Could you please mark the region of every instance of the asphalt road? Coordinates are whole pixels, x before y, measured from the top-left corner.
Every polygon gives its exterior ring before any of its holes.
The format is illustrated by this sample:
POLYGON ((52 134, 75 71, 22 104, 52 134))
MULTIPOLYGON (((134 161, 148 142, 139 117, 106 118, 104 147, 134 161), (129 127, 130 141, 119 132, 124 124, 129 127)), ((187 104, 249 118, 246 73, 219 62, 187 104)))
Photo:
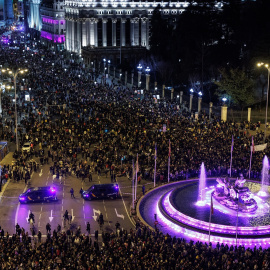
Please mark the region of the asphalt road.
MULTIPOLYGON (((93 182, 84 182, 72 175, 63 180, 61 185, 60 180, 55 181, 49 171, 50 163, 40 167, 39 171, 32 174, 31 179, 31 187, 50 186, 55 186, 57 190, 58 202, 40 203, 20 204, 17 197, 28 188, 23 181, 17 182, 10 180, 3 193, 0 204, 0 224, 5 231, 11 234, 15 232, 15 226, 17 222, 22 227, 30 233, 30 225, 27 221, 30 210, 35 214, 35 229, 37 233, 39 229, 43 236, 46 237, 46 224, 49 222, 53 231, 59 223, 64 231, 69 227, 74 230, 80 226, 82 233, 86 233, 86 225, 89 220, 91 227, 91 235, 94 235, 95 230, 99 230, 99 235, 101 232, 97 220, 99 213, 102 213, 104 217, 104 225, 103 230, 110 233, 115 230, 115 224, 118 220, 122 228, 127 229, 134 228, 134 222, 130 216, 130 208, 132 200, 132 188, 131 181, 124 177, 120 177, 117 181, 120 187, 120 191, 122 195, 120 199, 112 200, 101 200, 85 201, 81 196, 79 192, 81 187, 85 190, 93 184, 110 183, 110 177, 106 178, 103 174, 99 180, 97 175, 93 174, 93 182), (64 226, 63 215, 66 209, 72 217, 71 225, 64 226), (71 187, 75 190, 75 199, 71 198, 70 191, 71 187)), ((137 192, 139 194, 141 190, 139 185, 137 192)))

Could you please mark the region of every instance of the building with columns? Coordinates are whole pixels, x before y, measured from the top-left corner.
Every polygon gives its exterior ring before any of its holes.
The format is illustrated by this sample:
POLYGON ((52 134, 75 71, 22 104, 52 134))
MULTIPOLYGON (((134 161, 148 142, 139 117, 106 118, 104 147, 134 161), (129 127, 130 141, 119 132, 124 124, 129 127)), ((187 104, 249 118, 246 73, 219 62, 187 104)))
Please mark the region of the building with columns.
MULTIPOLYGON (((121 52, 118 50, 128 51, 123 48, 128 48, 133 47, 133 51, 136 55, 136 47, 141 55, 141 48, 149 49, 149 35, 150 21, 154 10, 159 4, 162 8, 163 16, 168 19, 176 21, 177 16, 181 14, 187 6, 188 2, 170 1, 159 2, 153 1, 105 0, 65 0, 65 7, 66 31, 66 39, 65 46, 68 51, 82 54, 86 62, 92 61, 93 58, 97 58, 96 53, 96 49, 99 51, 109 52, 112 56, 117 58, 117 63, 121 62, 121 52)), ((102 59, 102 52, 100 56, 102 59)))
POLYGON ((64 49, 65 37, 65 23, 64 0, 43 0, 41 4, 40 13, 41 13, 42 23, 41 35, 40 36, 42 42, 48 47, 58 50, 64 49))

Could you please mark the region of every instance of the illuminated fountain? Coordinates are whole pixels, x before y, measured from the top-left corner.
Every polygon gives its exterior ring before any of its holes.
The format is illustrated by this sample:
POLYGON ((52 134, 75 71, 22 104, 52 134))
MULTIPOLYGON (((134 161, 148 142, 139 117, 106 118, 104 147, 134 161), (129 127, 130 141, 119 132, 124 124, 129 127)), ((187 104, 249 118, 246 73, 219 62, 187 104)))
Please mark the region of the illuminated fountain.
MULTIPOLYGON (((148 224, 152 224, 151 216, 148 211, 155 209, 159 222, 165 233, 184 238, 208 242, 210 235, 212 244, 220 242, 231 245, 259 246, 270 247, 270 214, 269 197, 263 198, 257 195, 257 191, 260 185, 255 181, 248 180, 244 179, 243 175, 236 179, 220 178, 206 178, 204 165, 202 162, 200 172, 200 178, 196 179, 176 182, 155 189, 147 194, 139 205, 139 210, 142 217, 148 224), (212 199, 214 211, 210 211, 211 203, 211 197, 212 199), (211 223, 209 223, 210 217, 211 214, 211 223)), ((263 161, 262 186, 261 191, 267 194, 268 184, 268 175, 269 163, 266 156, 263 161)))
POLYGON ((204 163, 201 164, 200 172, 199 185, 198 196, 197 203, 195 203, 199 206, 204 206, 205 204, 205 198, 206 198, 205 194, 206 180, 206 176, 204 163))
POLYGON ((243 213, 251 213, 256 211, 258 207, 256 200, 253 198, 249 188, 244 186, 246 179, 245 180, 242 174, 239 179, 231 183, 226 177, 225 179, 217 178, 216 180, 218 183, 212 195, 216 202, 222 205, 228 209, 235 211, 239 211, 243 213))
POLYGON ((258 193, 259 196, 264 197, 268 196, 269 177, 269 161, 266 155, 265 154, 263 161, 262 175, 261 184, 261 189, 258 193))

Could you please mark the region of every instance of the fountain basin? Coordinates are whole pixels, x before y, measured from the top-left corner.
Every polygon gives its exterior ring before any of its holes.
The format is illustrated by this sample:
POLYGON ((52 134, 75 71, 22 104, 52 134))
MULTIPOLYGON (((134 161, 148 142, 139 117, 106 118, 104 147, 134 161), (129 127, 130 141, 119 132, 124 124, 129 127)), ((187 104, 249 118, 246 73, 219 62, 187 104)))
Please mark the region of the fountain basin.
MULTIPOLYGON (((210 186, 206 187, 206 203, 205 207, 197 207, 196 200, 197 195, 195 191, 198 189, 196 184, 189 184, 183 187, 172 189, 164 194, 160 199, 158 205, 159 211, 163 217, 175 224, 193 231, 206 234, 210 231, 211 235, 216 236, 234 238, 237 232, 239 238, 248 238, 252 239, 268 237, 270 236, 270 220, 268 220, 268 224, 263 224, 265 215, 268 215, 269 207, 268 203, 260 201, 259 204, 265 204, 263 212, 259 206, 254 212, 239 211, 238 227, 236 227, 236 218, 237 212, 233 209, 228 208, 220 203, 214 197, 214 213, 212 216, 212 221, 210 225, 209 223, 211 195, 215 192, 215 186, 212 185, 214 181, 209 181, 210 186), (258 221, 252 225, 252 220, 260 215, 262 222, 258 221)), ((261 200, 259 197, 255 199, 261 200)))

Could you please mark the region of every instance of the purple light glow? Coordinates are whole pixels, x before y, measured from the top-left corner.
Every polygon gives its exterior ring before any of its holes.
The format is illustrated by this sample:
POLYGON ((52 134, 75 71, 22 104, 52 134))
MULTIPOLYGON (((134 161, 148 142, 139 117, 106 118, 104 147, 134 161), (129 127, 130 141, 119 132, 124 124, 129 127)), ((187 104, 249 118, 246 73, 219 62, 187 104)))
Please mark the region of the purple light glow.
POLYGON ((60 23, 62 25, 66 24, 65 23, 65 20, 56 20, 48 18, 43 17, 42 20, 45 24, 46 23, 57 25, 60 23))
MULTIPOLYGON (((209 239, 209 224, 208 222, 206 233, 197 231, 190 228, 186 228, 180 224, 173 221, 174 218, 173 213, 170 217, 164 214, 164 208, 160 201, 162 196, 163 197, 162 204, 166 195, 170 196, 167 192, 173 191, 171 187, 190 183, 195 181, 193 180, 180 181, 181 182, 158 187, 159 188, 154 189, 148 193, 148 197, 142 198, 142 201, 150 199, 151 203, 147 203, 148 207, 146 208, 142 207, 143 213, 147 214, 156 213, 161 228, 164 233, 168 233, 173 236, 180 237, 184 237, 187 241, 191 240, 195 241, 206 242, 208 243, 209 239), (158 194, 161 194, 159 190, 163 190, 163 196, 158 194), (149 208, 150 204, 153 206, 149 208), (162 206, 163 210, 161 211, 162 206)), ((241 230, 241 234, 237 241, 237 245, 240 245, 248 247, 261 246, 264 248, 270 247, 269 229, 270 225, 258 228, 263 230, 266 229, 264 237, 260 236, 256 239, 257 231, 251 231, 251 233, 245 232, 245 230, 241 230)), ((236 245, 235 235, 228 234, 227 236, 222 235, 211 235, 210 240, 214 247, 218 242, 230 245, 236 245)), ((256 212, 251 216, 258 216, 260 209, 264 208, 264 212, 269 210, 269 205, 260 198, 258 196, 254 196, 258 204, 258 208, 256 212), (265 210, 265 205, 267 205, 267 210, 265 210)), ((206 195, 206 201, 209 206, 210 204, 210 195, 214 190, 216 186, 211 186, 208 188, 204 188, 207 190, 206 195)), ((228 209, 224 207, 224 209, 217 207, 217 203, 214 202, 215 213, 219 211, 228 213, 228 209)), ((147 218, 145 219, 148 224, 151 224, 152 220, 147 218)), ((212 223, 210 227, 217 225, 212 223)), ((222 233, 222 229, 217 233, 222 233)), ((231 212, 235 215, 235 211, 231 212)), ((239 228, 238 235, 240 231, 240 226, 239 228)), ((247 216, 247 213, 244 214, 247 216)), ((256 227, 253 228, 256 230, 256 227)), ((140 209, 140 205, 138 209, 140 209)))
POLYGON ((56 191, 56 189, 54 188, 50 188, 50 192, 53 193, 57 192, 56 191))
POLYGON ((205 192, 206 178, 205 167, 203 162, 201 165, 200 171, 199 186, 198 196, 197 205, 198 206, 204 206, 205 204, 205 192))
MULTIPOLYGON (((165 227, 165 226, 169 228, 175 232, 179 234, 183 234, 186 237, 193 240, 193 241, 208 242, 209 240, 209 236, 208 234, 200 233, 199 232, 190 230, 191 229, 184 228, 174 223, 170 220, 163 216, 159 209, 158 202, 156 205, 156 212, 159 219, 160 226, 161 225, 165 227)), ((270 244, 270 238, 256 239, 250 239, 246 238, 244 239, 238 238, 237 242, 239 246, 240 245, 249 246, 251 247, 256 246, 268 247, 270 244)), ((212 236, 212 234, 210 240, 212 244, 216 245, 218 242, 230 245, 235 245, 235 238, 231 238, 218 236, 212 236)))
POLYGON ((53 40, 55 44, 56 43, 64 43, 65 41, 65 36, 63 35, 55 35, 51 33, 43 31, 41 31, 41 37, 49 40, 53 40))
MULTIPOLYGON (((164 197, 162 201, 163 210, 171 217, 177 221, 197 229, 205 230, 207 232, 209 229, 209 223, 204 221, 193 218, 184 214, 180 212, 172 206, 169 199, 172 192, 173 191, 169 191, 164 197)), ((247 227, 238 227, 238 235, 262 235, 269 234, 270 230, 270 225, 265 225, 267 226, 247 227)), ((236 233, 236 226, 231 226, 211 223, 211 232, 226 234, 231 235, 235 235, 236 233)), ((218 210, 222 209, 223 210, 221 206, 216 202, 215 204, 214 202, 215 209, 219 209, 218 210)), ((231 213, 232 209, 230 212, 228 208, 224 208, 227 209, 227 213, 231 213)))
POLYGON ((268 194, 269 178, 269 161, 266 155, 265 154, 263 161, 262 175, 261 184, 261 189, 258 194, 258 195, 262 197, 266 197, 268 194))

